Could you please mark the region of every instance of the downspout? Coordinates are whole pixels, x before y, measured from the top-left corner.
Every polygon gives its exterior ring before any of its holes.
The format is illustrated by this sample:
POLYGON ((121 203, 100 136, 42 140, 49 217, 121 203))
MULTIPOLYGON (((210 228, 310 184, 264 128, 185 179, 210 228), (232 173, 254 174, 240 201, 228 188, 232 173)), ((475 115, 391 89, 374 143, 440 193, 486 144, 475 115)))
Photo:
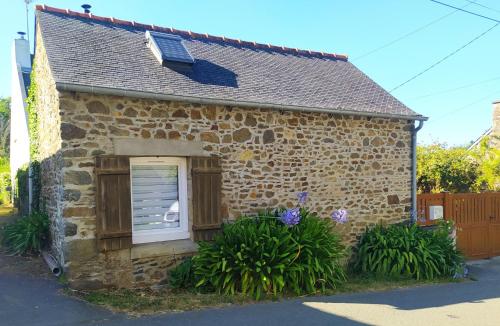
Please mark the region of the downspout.
POLYGON ((411 219, 411 223, 417 223, 417 175, 416 171, 417 159, 416 151, 417 147, 417 133, 423 126, 424 121, 419 119, 419 123, 417 127, 413 126, 411 133, 411 138, 412 164, 411 162, 412 167, 411 190, 411 213, 410 215, 411 219))

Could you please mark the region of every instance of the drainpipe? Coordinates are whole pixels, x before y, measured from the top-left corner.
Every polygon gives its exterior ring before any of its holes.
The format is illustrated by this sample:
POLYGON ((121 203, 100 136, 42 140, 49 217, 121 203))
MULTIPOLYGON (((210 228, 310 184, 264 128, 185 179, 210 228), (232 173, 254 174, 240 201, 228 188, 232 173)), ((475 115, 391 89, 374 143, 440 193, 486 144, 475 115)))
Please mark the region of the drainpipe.
POLYGON ((28 166, 28 214, 31 214, 32 212, 33 194, 32 183, 33 185, 32 178, 32 172, 31 159, 28 166))
POLYGON ((417 178, 416 171, 417 159, 416 155, 417 143, 417 133, 423 126, 424 121, 419 119, 418 123, 419 123, 417 127, 413 126, 411 134, 411 143, 412 149, 411 147, 412 154, 411 152, 412 158, 412 170, 411 191, 411 223, 417 223, 417 178))

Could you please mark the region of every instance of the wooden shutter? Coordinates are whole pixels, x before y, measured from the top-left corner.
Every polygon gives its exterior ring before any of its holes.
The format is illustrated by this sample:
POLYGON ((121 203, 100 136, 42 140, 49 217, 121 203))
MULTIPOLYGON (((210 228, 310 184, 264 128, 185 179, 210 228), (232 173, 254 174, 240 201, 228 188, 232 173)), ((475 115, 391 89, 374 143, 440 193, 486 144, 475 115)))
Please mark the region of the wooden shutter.
POLYGON ((96 157, 96 161, 95 168, 97 180, 96 187, 96 207, 98 248, 102 251, 118 250, 132 247, 132 225, 131 210, 130 187, 130 167, 129 158, 125 156, 107 156, 105 157, 96 157))
POLYGON ((214 235, 220 230, 222 222, 221 209, 221 199, 222 179, 220 163, 220 159, 216 157, 191 157, 192 180, 193 224, 192 229, 194 233, 194 240, 212 240, 214 235))

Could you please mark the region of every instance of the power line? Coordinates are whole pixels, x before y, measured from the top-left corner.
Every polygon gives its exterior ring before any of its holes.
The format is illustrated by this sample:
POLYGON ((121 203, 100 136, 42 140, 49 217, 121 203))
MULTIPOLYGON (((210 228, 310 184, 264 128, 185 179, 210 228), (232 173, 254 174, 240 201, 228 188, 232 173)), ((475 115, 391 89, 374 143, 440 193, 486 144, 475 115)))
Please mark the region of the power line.
POLYGON ((417 33, 434 24, 440 21, 457 12, 458 11, 454 11, 450 13, 449 13, 434 20, 418 28, 399 37, 383 45, 369 51, 357 57, 350 61, 357 61, 366 57, 381 50, 390 46, 412 35, 417 33))
POLYGON ((445 3, 435 0, 429 0, 431 1, 439 4, 445 6, 470 14, 476 16, 489 20, 499 23, 500 23, 500 20, 495 19, 487 16, 483 15, 470 11, 445 3))
POLYGON ((484 5, 476 1, 466 0, 468 3, 473 4, 480 7, 490 10, 495 12, 500 13, 500 10, 498 10, 494 8, 484 5))
MULTIPOLYGON (((452 52, 436 62, 420 72, 390 90, 389 93, 391 93, 396 90, 407 84, 420 76, 432 69, 443 62, 459 52, 479 39, 488 33, 500 24, 500 20, 499 22, 489 28, 477 36, 472 39, 468 42, 452 52)), ((433 1, 435 0, 430 0, 433 1)))
POLYGON ((495 81, 500 80, 500 76, 476 82, 463 85, 452 88, 446 89, 439 91, 430 93, 415 97, 408 99, 411 100, 417 100, 430 97, 447 93, 472 87, 481 85, 495 81))
POLYGON ((473 105, 491 97, 492 95, 496 94, 500 94, 500 90, 495 90, 495 91, 484 96, 472 102, 453 110, 446 113, 434 119, 429 119, 428 123, 433 122, 439 121, 448 116, 451 114, 461 111, 472 106, 473 105))
MULTIPOLYGON (((351 61, 354 62, 362 59, 370 55, 390 46, 406 38, 411 36, 444 19, 454 14, 460 10, 455 10, 430 22, 411 31, 397 38, 367 52, 359 56, 352 59, 351 61)), ((478 0, 467 0, 469 3, 460 8, 464 8, 472 4, 476 4, 474 3, 478 0)))

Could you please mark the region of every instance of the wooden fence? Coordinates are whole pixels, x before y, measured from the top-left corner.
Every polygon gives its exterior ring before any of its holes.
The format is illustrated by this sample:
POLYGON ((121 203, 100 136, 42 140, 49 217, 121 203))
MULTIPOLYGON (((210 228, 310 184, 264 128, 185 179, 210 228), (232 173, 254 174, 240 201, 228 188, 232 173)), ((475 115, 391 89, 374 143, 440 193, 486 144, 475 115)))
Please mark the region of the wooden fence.
POLYGON ((490 193, 468 193, 452 194, 448 193, 432 194, 421 194, 417 196, 417 206, 419 223, 423 225, 433 225, 436 221, 430 220, 430 206, 442 206, 444 219, 454 221, 457 228, 457 244, 467 257, 472 258, 486 258, 500 255, 500 193, 492 192, 490 193))

